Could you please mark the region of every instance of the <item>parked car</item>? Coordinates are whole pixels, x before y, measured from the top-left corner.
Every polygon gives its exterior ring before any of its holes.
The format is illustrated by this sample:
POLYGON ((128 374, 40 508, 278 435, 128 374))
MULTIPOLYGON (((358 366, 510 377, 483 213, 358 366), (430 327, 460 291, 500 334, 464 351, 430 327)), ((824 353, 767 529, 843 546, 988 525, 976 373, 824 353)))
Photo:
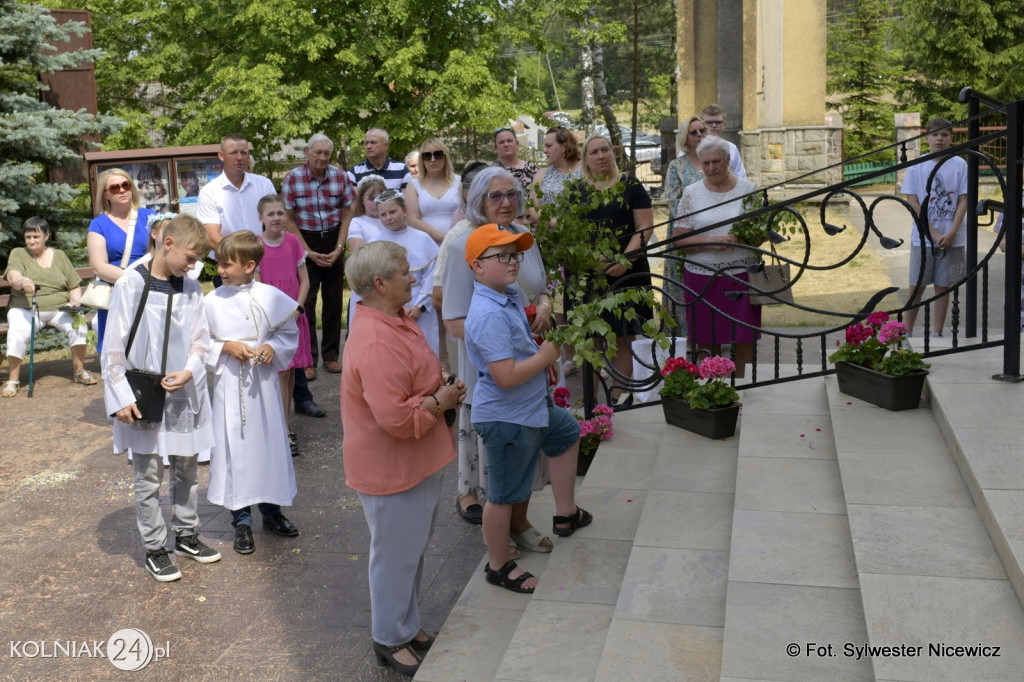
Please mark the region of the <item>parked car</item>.
POLYGON ((553 125, 560 125, 565 127, 572 128, 574 125, 569 114, 563 111, 546 111, 543 116, 553 125))
MULTIPOLYGON (((661 140, 660 136, 637 131, 635 163, 644 163, 660 157, 660 150, 661 140)), ((618 124, 624 152, 633 159, 631 144, 632 129, 622 124, 618 124)), ((609 137, 607 125, 600 125, 595 128, 595 133, 609 137)))

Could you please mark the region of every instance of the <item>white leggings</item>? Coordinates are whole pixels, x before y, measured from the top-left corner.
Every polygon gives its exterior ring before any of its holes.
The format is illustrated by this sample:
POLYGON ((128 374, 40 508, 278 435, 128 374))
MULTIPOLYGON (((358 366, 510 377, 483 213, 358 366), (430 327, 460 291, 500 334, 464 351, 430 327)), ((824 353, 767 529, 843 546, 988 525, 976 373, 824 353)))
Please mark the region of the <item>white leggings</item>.
MULTIPOLYGON (((9 308, 7 318, 9 327, 7 339, 8 347, 8 355, 20 359, 24 359, 31 336, 31 311, 23 308, 9 308)), ((58 311, 38 311, 35 326, 36 332, 47 326, 57 328, 68 337, 70 346, 84 345, 86 341, 86 329, 77 330, 72 327, 73 316, 69 313, 58 311)))

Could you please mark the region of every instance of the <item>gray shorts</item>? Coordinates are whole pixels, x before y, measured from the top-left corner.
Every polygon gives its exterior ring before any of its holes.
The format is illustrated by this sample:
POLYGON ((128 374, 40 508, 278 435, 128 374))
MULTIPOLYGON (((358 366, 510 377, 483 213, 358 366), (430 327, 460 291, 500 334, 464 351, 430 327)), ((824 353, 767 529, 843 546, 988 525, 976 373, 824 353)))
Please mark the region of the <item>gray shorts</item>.
POLYGON ((926 286, 930 284, 948 288, 963 278, 965 273, 966 247, 952 247, 944 251, 929 245, 923 249, 919 246, 912 246, 909 267, 909 282, 911 286, 921 285, 926 286), (922 251, 925 255, 925 261, 924 270, 921 282, 917 281, 921 266, 922 251))

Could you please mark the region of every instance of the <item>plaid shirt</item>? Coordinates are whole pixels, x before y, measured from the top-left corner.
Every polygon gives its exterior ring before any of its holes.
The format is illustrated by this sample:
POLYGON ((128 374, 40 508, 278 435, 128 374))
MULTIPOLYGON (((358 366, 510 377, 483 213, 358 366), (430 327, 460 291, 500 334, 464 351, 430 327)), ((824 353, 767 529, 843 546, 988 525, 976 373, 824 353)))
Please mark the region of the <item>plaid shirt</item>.
POLYGON ((355 191, 345 172, 335 166, 329 165, 322 181, 315 178, 307 163, 289 172, 284 179, 281 192, 287 209, 293 211, 296 224, 300 230, 315 232, 326 232, 340 227, 342 208, 351 205, 355 199, 355 191))

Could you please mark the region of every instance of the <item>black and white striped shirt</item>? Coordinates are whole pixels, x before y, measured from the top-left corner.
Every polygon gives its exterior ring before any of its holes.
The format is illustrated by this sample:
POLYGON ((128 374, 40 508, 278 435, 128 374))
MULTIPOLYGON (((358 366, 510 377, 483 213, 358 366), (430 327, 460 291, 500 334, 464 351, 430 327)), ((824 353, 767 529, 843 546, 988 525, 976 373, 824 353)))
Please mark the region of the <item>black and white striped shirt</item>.
POLYGON ((367 159, 351 168, 347 174, 354 185, 358 184, 359 180, 368 175, 378 175, 383 178, 388 189, 403 189, 411 179, 407 166, 402 162, 386 157, 383 167, 379 169, 374 167, 367 159))

